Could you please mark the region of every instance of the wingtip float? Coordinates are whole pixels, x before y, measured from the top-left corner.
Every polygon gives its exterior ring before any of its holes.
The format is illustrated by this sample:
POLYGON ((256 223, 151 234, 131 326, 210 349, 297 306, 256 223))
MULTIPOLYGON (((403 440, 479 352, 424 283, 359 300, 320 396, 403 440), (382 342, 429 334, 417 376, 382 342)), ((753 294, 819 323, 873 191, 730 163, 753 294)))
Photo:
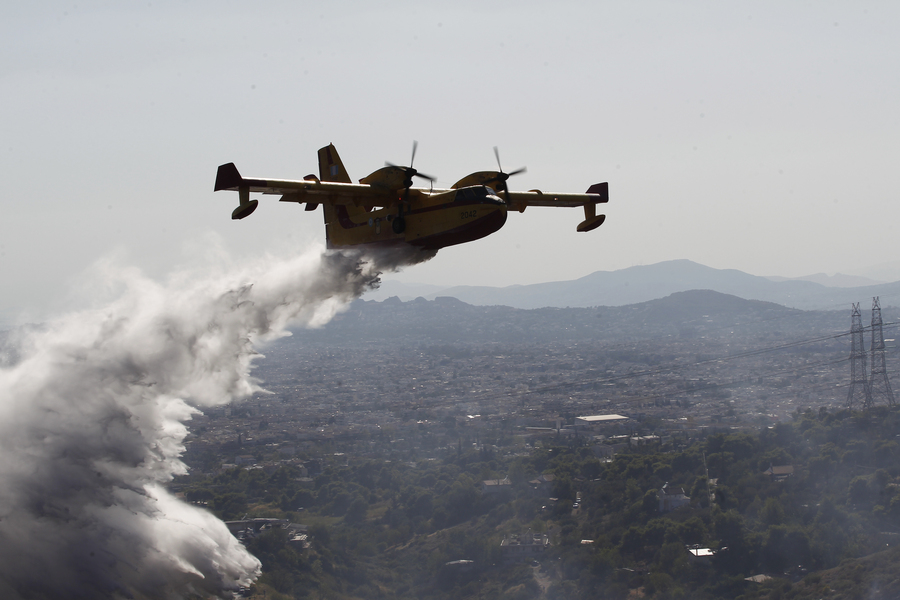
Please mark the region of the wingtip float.
POLYGON ((505 181, 511 176, 523 172, 524 168, 508 173, 501 171, 481 171, 466 176, 448 189, 413 187, 413 177, 433 182, 435 178, 419 173, 414 167, 415 145, 409 167, 388 164, 353 184, 334 146, 330 145, 318 150, 319 174, 307 176, 301 180, 250 179, 242 177, 233 162, 218 167, 214 191, 238 191, 240 204, 232 213, 232 219, 239 220, 251 215, 258 207, 258 200, 249 198, 251 193, 282 195, 279 201, 304 203, 309 212, 322 204, 324 211, 328 247, 344 247, 365 244, 388 245, 405 244, 434 250, 479 239, 498 231, 505 223, 509 211, 523 212, 529 206, 584 207, 584 220, 575 228, 579 232, 588 232, 603 224, 606 215, 596 213, 596 204, 608 203, 608 183, 593 184, 585 193, 547 193, 537 190, 522 192, 510 191, 505 181))

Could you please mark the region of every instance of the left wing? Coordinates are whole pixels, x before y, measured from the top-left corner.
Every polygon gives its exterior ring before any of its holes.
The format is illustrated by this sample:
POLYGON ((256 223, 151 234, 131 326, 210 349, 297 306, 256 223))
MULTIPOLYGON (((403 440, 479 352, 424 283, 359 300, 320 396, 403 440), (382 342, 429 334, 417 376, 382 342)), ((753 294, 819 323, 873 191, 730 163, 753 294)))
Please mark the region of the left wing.
POLYGON ((309 175, 302 180, 260 179, 242 177, 233 162, 218 167, 214 191, 229 190, 239 192, 239 206, 232 212, 232 219, 242 219, 251 214, 257 207, 258 201, 249 199, 250 192, 282 195, 280 201, 307 203, 307 210, 314 210, 319 204, 367 206, 388 206, 397 202, 396 195, 388 190, 371 185, 322 181, 314 175, 309 175))

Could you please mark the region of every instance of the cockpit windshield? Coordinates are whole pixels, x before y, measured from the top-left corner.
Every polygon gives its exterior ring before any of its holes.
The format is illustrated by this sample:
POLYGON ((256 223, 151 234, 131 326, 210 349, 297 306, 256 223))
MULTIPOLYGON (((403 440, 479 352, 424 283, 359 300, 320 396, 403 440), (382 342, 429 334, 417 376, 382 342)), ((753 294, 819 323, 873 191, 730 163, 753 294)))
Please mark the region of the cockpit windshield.
POLYGON ((467 202, 478 201, 492 203, 504 204, 504 202, 493 189, 487 186, 472 186, 457 190, 455 201, 460 202, 467 202))

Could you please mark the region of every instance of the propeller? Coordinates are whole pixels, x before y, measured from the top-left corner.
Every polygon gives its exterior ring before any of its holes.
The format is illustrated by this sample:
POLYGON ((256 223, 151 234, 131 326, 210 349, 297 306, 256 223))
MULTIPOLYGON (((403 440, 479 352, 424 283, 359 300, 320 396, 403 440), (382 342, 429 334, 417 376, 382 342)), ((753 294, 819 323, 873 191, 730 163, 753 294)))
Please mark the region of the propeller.
POLYGON ((427 180, 433 184, 436 178, 417 171, 413 166, 417 148, 418 142, 414 140, 413 142, 410 165, 407 167, 396 165, 389 162, 385 162, 385 166, 401 169, 404 171, 406 178, 404 182, 404 187, 408 189, 412 184, 412 177, 418 177, 427 180))
POLYGON ((485 180, 485 185, 495 182, 499 183, 496 190, 506 192, 508 201, 509 190, 506 181, 510 178, 508 177, 526 172, 526 166, 508 173, 503 172, 499 154, 498 146, 493 147, 499 170, 496 176, 486 181, 485 180))
POLYGON ((412 185, 412 177, 418 177, 426 180, 433 184, 437 178, 418 172, 413 166, 418 143, 415 139, 413 143, 410 163, 409 167, 399 166, 386 161, 385 166, 398 169, 404 172, 405 178, 403 185, 403 202, 398 208, 398 214, 392 220, 392 230, 397 234, 403 233, 405 229, 405 220, 403 216, 404 206, 409 206, 410 189, 412 185))

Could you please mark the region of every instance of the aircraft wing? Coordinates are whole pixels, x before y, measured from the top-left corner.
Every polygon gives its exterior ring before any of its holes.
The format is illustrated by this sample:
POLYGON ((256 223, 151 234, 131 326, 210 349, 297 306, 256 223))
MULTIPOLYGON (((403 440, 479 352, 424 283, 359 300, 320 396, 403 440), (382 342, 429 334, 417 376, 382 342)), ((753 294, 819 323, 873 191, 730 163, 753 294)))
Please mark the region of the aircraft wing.
POLYGON ((584 194, 560 193, 546 193, 539 190, 532 190, 525 192, 508 191, 500 194, 507 202, 509 210, 523 212, 529 206, 574 207, 583 206, 585 213, 585 220, 577 226, 577 230, 581 232, 588 231, 600 226, 605 219, 605 215, 596 215, 596 204, 609 202, 608 182, 591 185, 584 194))
POLYGON ((232 219, 242 219, 254 211, 259 201, 249 199, 250 192, 266 194, 281 195, 280 201, 306 203, 306 210, 313 210, 320 204, 370 206, 386 207, 401 202, 397 195, 375 186, 359 184, 321 181, 311 174, 302 180, 261 179, 242 177, 233 162, 218 167, 214 191, 229 190, 239 192, 240 205, 232 214, 232 219))

